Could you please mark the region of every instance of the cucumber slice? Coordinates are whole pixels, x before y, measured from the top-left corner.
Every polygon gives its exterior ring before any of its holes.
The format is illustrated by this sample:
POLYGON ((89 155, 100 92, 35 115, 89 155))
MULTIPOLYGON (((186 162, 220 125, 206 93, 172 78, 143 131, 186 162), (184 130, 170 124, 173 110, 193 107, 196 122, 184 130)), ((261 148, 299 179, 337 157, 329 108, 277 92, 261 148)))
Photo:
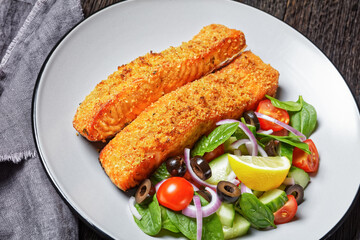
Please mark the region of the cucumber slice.
POLYGON ((288 198, 286 192, 282 190, 278 189, 274 189, 267 191, 258 199, 263 203, 273 212, 275 212, 281 207, 288 201, 288 198))
POLYGON ((209 164, 211 169, 212 175, 209 179, 208 179, 205 181, 211 184, 216 185, 218 184, 218 182, 225 180, 224 181, 228 180, 228 177, 230 173, 232 170, 228 160, 228 154, 223 154, 210 162, 209 164))
POLYGON ((236 212, 234 220, 233 227, 231 227, 223 226, 224 238, 225 239, 229 239, 239 237, 245 235, 248 231, 251 225, 249 221, 248 221, 243 217, 237 213, 236 212))
POLYGON ((291 167, 289 171, 288 176, 288 177, 292 177, 294 179, 295 183, 300 185, 301 186, 305 189, 308 184, 310 180, 310 177, 308 173, 307 173, 302 169, 292 166, 291 167))
POLYGON ((235 216, 235 209, 233 204, 227 203, 222 203, 220 207, 217 211, 217 213, 222 224, 224 226, 231 227, 229 228, 233 227, 233 224, 235 216))

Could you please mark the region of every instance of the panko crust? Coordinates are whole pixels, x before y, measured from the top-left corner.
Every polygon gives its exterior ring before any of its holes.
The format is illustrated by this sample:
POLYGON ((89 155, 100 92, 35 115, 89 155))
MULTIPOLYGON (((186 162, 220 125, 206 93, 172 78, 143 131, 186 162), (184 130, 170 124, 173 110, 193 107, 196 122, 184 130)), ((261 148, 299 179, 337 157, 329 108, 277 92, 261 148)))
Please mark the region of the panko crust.
POLYGON ((165 94, 172 91, 181 86, 199 78, 211 72, 221 66, 228 60, 238 55, 246 46, 245 36, 242 32, 234 29, 230 29, 222 25, 217 24, 213 24, 203 28, 192 40, 183 43, 178 47, 171 47, 159 53, 151 52, 125 65, 121 66, 105 80, 99 83, 95 88, 85 99, 78 108, 73 120, 73 126, 79 133, 91 141, 99 141, 107 139, 113 136, 133 120, 147 107, 165 94))
POLYGON ((269 65, 262 62, 261 58, 248 51, 243 53, 227 66, 215 72, 165 95, 146 109, 131 123, 115 136, 100 153, 100 161, 105 171, 115 185, 125 191, 137 185, 151 174, 168 157, 182 154, 185 147, 191 148, 201 136, 213 130, 217 121, 229 118, 238 119, 246 111, 255 108, 258 102, 264 98, 265 94, 274 96, 277 90, 279 73, 269 65))

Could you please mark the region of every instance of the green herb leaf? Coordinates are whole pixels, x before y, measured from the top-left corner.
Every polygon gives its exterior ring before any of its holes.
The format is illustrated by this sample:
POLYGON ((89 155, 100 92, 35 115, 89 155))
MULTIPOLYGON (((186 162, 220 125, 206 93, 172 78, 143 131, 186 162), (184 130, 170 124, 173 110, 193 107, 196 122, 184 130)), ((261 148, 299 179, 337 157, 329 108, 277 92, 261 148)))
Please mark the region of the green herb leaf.
POLYGON ((280 156, 284 156, 288 158, 290 162, 291 163, 292 163, 293 151, 294 147, 291 145, 287 144, 283 142, 281 144, 280 142, 279 149, 279 154, 280 156))
MULTIPOLYGON (((188 238, 192 240, 196 240, 197 236, 197 230, 196 219, 188 217, 180 213, 174 212, 168 209, 166 209, 168 216, 171 221, 180 231, 183 234, 188 238)), ((224 237, 222 229, 222 225, 219 218, 216 213, 210 216, 203 219, 202 239, 212 239, 216 240, 224 239, 224 237)))
POLYGON ((217 148, 218 146, 222 144, 235 132, 238 127, 239 123, 234 123, 224 124, 218 127, 214 130, 207 136, 203 136, 197 143, 193 149, 191 153, 191 156, 203 156, 206 152, 210 152, 217 148))
POLYGON ((149 235, 153 236, 159 233, 162 227, 161 214, 161 210, 155 194, 153 198, 153 200, 149 205, 145 206, 139 205, 140 204, 135 204, 135 206, 138 211, 142 217, 139 221, 135 216, 134 219, 136 223, 143 232, 149 235))
POLYGON ((244 216, 254 227, 259 228, 265 228, 270 226, 277 227, 274 223, 274 216, 271 210, 262 203, 257 197, 252 194, 248 193, 243 193, 240 198, 239 202, 240 210, 240 214, 244 216))
POLYGON ((178 228, 172 223, 167 214, 166 208, 165 208, 161 206, 160 205, 161 211, 162 227, 163 228, 175 233, 179 233, 180 232, 178 228))
POLYGON ((166 166, 166 162, 163 162, 158 169, 151 175, 150 179, 154 185, 165 179, 169 178, 171 176, 169 172, 167 170, 166 166))
POLYGON ((317 114, 315 108, 311 105, 307 103, 303 100, 302 96, 299 96, 298 103, 302 104, 303 107, 302 107, 300 111, 296 112, 290 113, 290 120, 291 126, 303 133, 307 138, 311 135, 315 128, 317 123, 317 114))
POLYGON ((277 99, 270 96, 266 95, 267 98, 271 100, 271 102, 275 107, 283 109, 289 111, 299 111, 301 110, 303 105, 302 104, 301 102, 285 101, 281 101, 277 99))
POLYGON ((281 142, 291 145, 291 146, 299 148, 304 151, 310 154, 311 154, 309 147, 306 143, 300 141, 298 137, 296 136, 278 136, 265 134, 261 133, 257 133, 258 136, 262 136, 262 137, 275 139, 281 142))

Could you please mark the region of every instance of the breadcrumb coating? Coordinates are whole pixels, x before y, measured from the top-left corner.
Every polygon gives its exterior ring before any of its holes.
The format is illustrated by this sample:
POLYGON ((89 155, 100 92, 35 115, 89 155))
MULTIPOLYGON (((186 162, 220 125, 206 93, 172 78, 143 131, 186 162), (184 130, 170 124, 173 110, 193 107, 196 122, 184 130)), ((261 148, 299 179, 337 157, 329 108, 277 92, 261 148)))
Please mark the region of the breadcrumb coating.
POLYGON ((217 71, 165 95, 146 109, 131 123, 115 136, 100 153, 100 161, 105 171, 115 185, 124 191, 136 186, 143 180, 149 177, 156 168, 169 157, 181 154, 185 147, 191 148, 201 136, 213 130, 217 121, 228 118, 239 119, 245 111, 255 108, 258 102, 264 98, 266 94, 274 96, 277 90, 279 73, 269 65, 263 63, 261 59, 248 50, 243 53, 228 65, 217 71))
POLYGON ((147 107, 165 94, 174 90, 179 87, 203 76, 211 72, 220 66, 226 61, 238 55, 246 46, 245 36, 241 31, 230 29, 222 25, 214 24, 204 27, 204 28, 188 42, 183 43, 178 47, 171 47, 159 53, 151 52, 125 65, 118 67, 118 70, 97 85, 93 91, 88 95, 78 108, 73 121, 74 128, 82 135, 91 141, 97 141, 104 140, 113 136, 133 120, 147 107))

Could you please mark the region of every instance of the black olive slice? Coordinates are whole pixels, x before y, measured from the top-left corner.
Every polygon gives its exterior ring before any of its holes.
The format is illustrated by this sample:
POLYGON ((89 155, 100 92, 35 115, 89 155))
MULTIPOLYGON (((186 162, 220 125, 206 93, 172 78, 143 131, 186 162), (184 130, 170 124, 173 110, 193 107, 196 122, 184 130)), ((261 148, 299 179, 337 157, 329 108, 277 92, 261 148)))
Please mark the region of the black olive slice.
POLYGON ((234 203, 239 199, 241 192, 239 188, 234 184, 230 182, 226 181, 220 181, 217 185, 217 192, 219 199, 223 202, 230 203, 234 203))
POLYGON ((183 158, 182 156, 174 156, 176 157, 171 157, 166 160, 166 167, 168 172, 173 176, 177 176, 181 177, 185 175, 187 169, 183 158))
POLYGON ((191 167, 194 172, 201 180, 205 180, 211 177, 212 174, 211 169, 207 161, 202 158, 198 156, 194 156, 196 157, 191 158, 190 163, 191 167))
POLYGON ((269 141, 265 146, 265 152, 270 156, 276 156, 278 155, 278 151, 279 141, 273 139, 269 141))
POLYGON ((212 199, 212 197, 210 193, 208 191, 204 190, 199 190, 195 192, 197 193, 201 196, 207 201, 210 203, 212 199))
POLYGON ((297 184, 289 186, 285 189, 286 194, 289 195, 293 195, 295 198, 298 204, 298 205, 302 203, 304 198, 304 191, 303 187, 297 184))
POLYGON ((135 197, 136 203, 143 205, 145 205, 151 202, 156 191, 150 180, 151 179, 145 179, 139 187, 136 192, 135 197))
POLYGON ((257 117, 254 112, 255 111, 250 110, 248 111, 246 111, 243 115, 244 118, 246 123, 256 127, 256 130, 259 130, 260 128, 260 123, 257 117))

